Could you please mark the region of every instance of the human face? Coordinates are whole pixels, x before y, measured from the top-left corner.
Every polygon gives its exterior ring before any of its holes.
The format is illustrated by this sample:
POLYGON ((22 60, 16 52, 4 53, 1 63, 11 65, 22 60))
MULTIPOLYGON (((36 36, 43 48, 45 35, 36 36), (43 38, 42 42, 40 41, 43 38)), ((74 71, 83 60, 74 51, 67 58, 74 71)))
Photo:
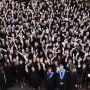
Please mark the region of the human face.
POLYGON ((62 64, 59 68, 60 71, 64 70, 64 66, 62 64))
POLYGON ((29 64, 32 64, 32 60, 29 60, 29 64))

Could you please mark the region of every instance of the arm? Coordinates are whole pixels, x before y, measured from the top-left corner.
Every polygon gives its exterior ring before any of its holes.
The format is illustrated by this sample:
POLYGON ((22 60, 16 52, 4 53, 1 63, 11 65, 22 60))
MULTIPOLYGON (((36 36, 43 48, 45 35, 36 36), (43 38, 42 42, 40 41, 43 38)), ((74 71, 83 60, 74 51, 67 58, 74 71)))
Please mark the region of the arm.
POLYGON ((33 62, 35 62, 37 57, 38 53, 36 55, 34 50, 33 58, 33 62))
POLYGON ((46 45, 46 51, 42 46, 42 48, 47 59, 48 59, 47 52, 48 50, 46 45))
POLYGON ((30 64, 26 64, 25 66, 25 70, 28 74, 28 65, 30 64))

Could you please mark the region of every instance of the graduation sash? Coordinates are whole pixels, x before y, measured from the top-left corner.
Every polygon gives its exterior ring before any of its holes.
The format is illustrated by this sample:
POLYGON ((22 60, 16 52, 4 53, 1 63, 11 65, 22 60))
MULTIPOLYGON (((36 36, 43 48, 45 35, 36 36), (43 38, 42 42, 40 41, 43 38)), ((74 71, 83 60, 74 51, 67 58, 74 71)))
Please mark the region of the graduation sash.
POLYGON ((59 73, 60 80, 61 79, 63 79, 65 74, 65 70, 57 72, 59 73))
POLYGON ((54 72, 49 72, 51 73, 47 72, 47 75, 49 79, 53 77, 52 76, 54 75, 54 72))

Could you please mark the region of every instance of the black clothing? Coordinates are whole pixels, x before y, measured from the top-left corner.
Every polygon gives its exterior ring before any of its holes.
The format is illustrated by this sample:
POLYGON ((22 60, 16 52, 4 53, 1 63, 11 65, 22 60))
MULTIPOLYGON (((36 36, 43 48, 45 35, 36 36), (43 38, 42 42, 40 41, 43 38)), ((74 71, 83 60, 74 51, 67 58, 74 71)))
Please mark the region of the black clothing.
POLYGON ((49 74, 47 73, 49 72, 45 72, 45 82, 46 90, 55 90, 56 88, 56 77, 55 73, 49 74), (51 75, 51 76, 50 77, 50 75, 51 75))
POLYGON ((6 90, 6 78, 5 71, 2 69, 0 69, 0 86, 1 90, 6 90))
POLYGON ((12 66, 8 67, 6 67, 4 68, 6 76, 7 82, 7 87, 12 87, 13 86, 15 81, 14 78, 14 74, 12 66))
POLYGON ((33 71, 29 72, 28 76, 29 74, 29 82, 30 86, 34 88, 38 88, 40 86, 41 82, 40 80, 41 80, 40 76, 38 71, 32 72, 33 71))
POLYGON ((88 71, 86 67, 85 69, 81 69, 81 79, 82 87, 86 86, 87 82, 88 71))
POLYGON ((69 90, 77 89, 79 88, 74 86, 78 85, 77 86, 80 84, 80 80, 79 76, 77 72, 72 72, 74 73, 70 73, 69 76, 70 76, 69 79, 69 90))
POLYGON ((16 71, 17 75, 17 78, 19 82, 23 82, 25 74, 25 69, 24 64, 19 64, 17 67, 16 71))

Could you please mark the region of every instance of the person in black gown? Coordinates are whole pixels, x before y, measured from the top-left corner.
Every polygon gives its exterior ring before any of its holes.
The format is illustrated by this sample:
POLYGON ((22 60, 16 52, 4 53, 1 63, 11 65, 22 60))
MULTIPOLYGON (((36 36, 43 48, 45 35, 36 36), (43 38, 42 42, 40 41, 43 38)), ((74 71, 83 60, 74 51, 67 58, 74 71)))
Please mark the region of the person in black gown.
POLYGON ((56 82, 56 76, 54 72, 53 72, 51 67, 48 67, 48 69, 45 74, 45 82, 46 90, 56 90, 55 86, 56 82))
POLYGON ((57 82, 58 90, 68 90, 69 88, 68 89, 68 84, 69 76, 68 71, 65 70, 63 65, 61 64, 62 65, 58 66, 57 75, 57 82))
POLYGON ((40 79, 41 81, 40 76, 39 69, 36 69, 33 65, 31 68, 31 71, 28 72, 29 77, 28 75, 29 79, 29 83, 32 88, 32 90, 40 90, 40 83, 41 85, 40 79))
POLYGON ((4 63, 4 69, 6 76, 6 77, 7 83, 6 81, 7 88, 12 87, 14 84, 14 75, 12 65, 8 62, 6 63, 4 63))
POLYGON ((81 70, 81 77, 80 77, 81 79, 81 83, 82 87, 86 88, 85 87, 87 86, 87 82, 88 70, 85 63, 83 63, 81 70))
POLYGON ((78 90, 79 88, 80 82, 80 78, 77 72, 76 67, 76 66, 72 64, 70 68, 69 77, 69 90, 78 90))
POLYGON ((2 65, 0 63, 0 86, 1 90, 6 90, 7 89, 6 86, 6 77, 5 72, 2 65))
POLYGON ((25 84, 24 82, 25 76, 24 78, 25 74, 25 69, 24 62, 23 61, 19 61, 19 64, 17 68, 18 70, 17 71, 18 81, 20 84, 20 85, 22 89, 25 84))

